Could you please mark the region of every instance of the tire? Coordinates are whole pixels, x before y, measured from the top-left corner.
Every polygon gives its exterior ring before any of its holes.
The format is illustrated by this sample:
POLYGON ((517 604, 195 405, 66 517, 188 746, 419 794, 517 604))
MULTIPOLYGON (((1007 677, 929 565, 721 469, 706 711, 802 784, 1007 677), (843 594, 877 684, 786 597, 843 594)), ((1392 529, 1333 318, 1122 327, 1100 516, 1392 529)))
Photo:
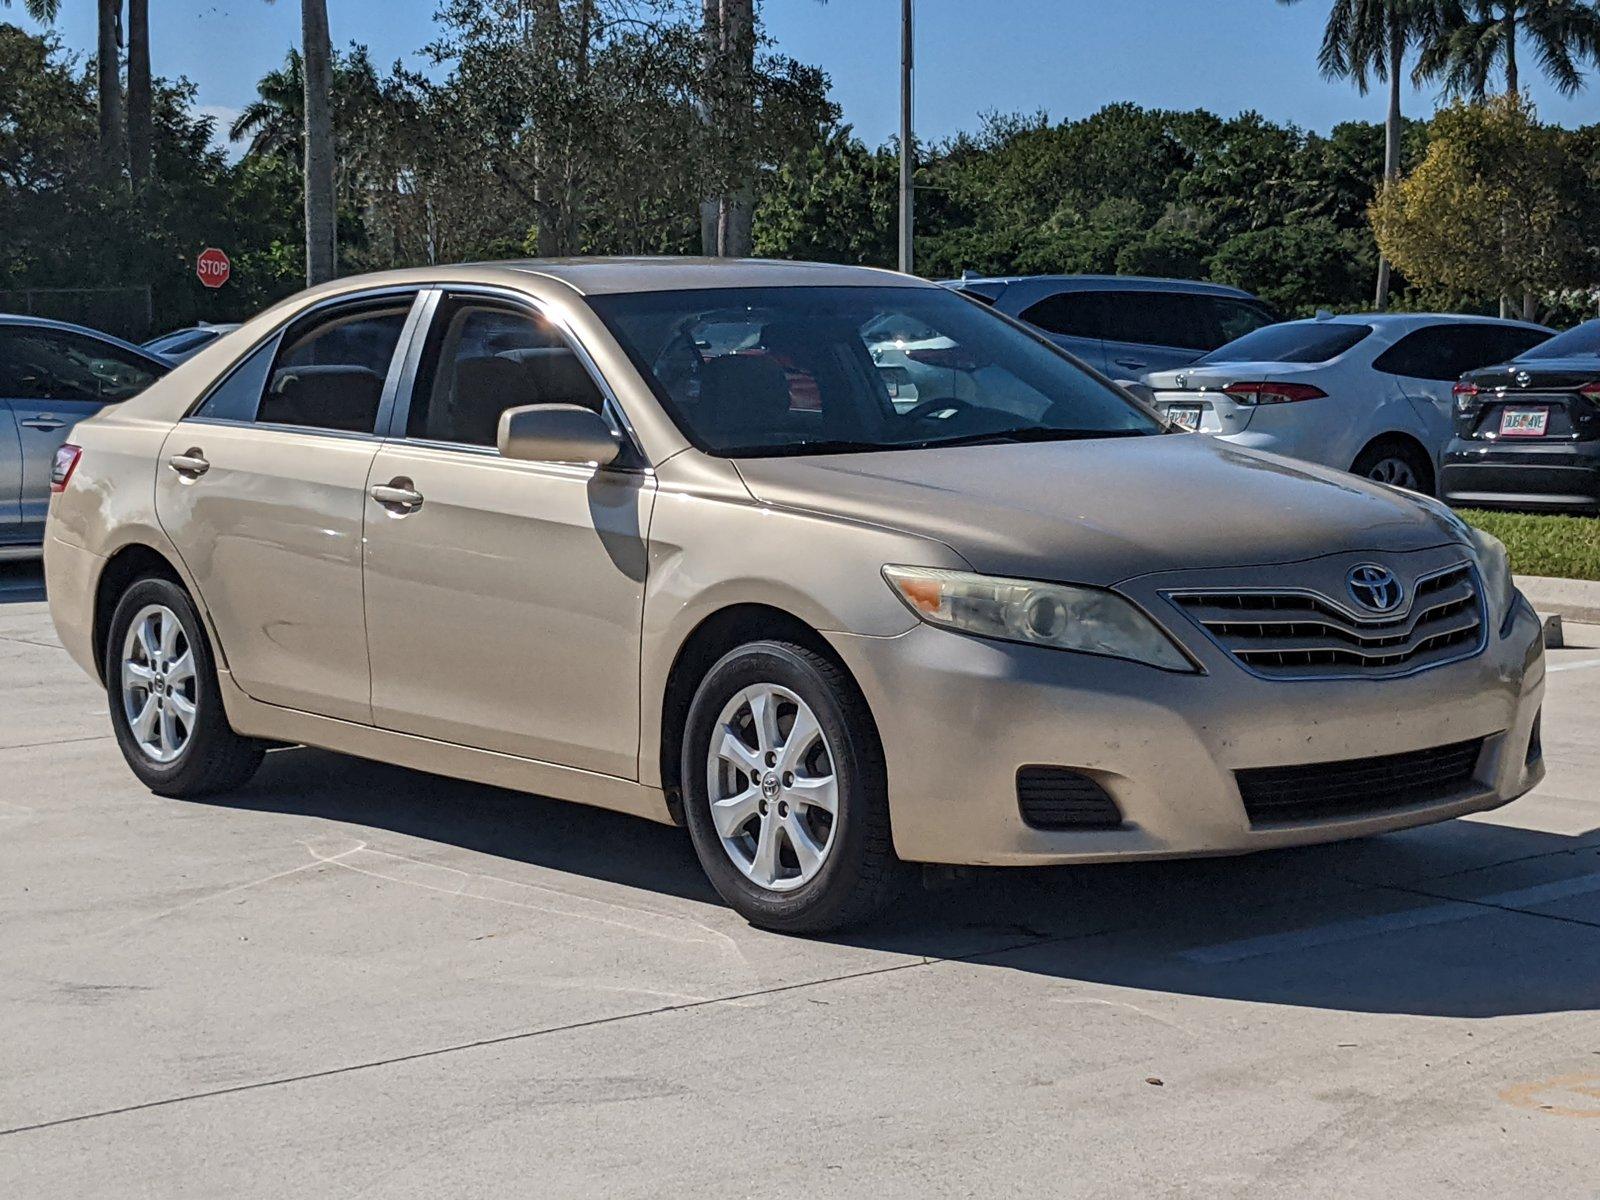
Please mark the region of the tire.
POLYGON ((721 658, 700 683, 688 714, 684 734, 681 783, 690 835, 704 871, 721 897, 753 925, 785 933, 821 934, 862 923, 889 906, 906 872, 892 850, 884 759, 871 716, 852 680, 832 661, 801 645, 765 640, 738 647, 721 658), (758 702, 770 715, 772 736, 765 738, 756 730, 758 702), (747 822, 729 836, 731 826, 748 812, 747 822), (720 804, 713 815, 713 789, 720 804), (737 735, 742 749, 726 739, 737 735))
POLYGON ((263 744, 237 735, 228 723, 217 681, 214 661, 198 612, 182 587, 163 577, 146 577, 133 582, 119 599, 111 620, 104 657, 110 715, 116 738, 132 772, 156 794, 176 798, 192 798, 232 790, 250 780, 265 755, 263 744))
POLYGON ((1360 476, 1432 496, 1435 492, 1433 466, 1415 446, 1407 442, 1393 439, 1379 439, 1363 450, 1351 467, 1351 472, 1360 476))

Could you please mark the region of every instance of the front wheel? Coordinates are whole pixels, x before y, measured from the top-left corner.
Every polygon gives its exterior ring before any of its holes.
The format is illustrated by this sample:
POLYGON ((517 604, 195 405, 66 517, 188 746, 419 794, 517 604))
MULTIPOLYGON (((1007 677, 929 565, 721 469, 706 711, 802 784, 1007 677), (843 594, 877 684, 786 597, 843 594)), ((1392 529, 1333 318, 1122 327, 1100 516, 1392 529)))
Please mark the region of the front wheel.
POLYGON ((686 720, 681 779, 688 825, 699 860, 718 893, 753 925, 790 933, 822 934, 866 920, 891 902, 903 871, 892 850, 882 752, 866 704, 839 666, 804 646, 766 640, 739 647, 718 660, 700 684, 686 720))
POLYGON ((216 678, 214 662, 196 609, 183 589, 169 579, 154 577, 137 580, 123 594, 112 616, 104 657, 111 719, 118 744, 135 775, 158 795, 185 798, 229 790, 243 784, 253 775, 265 754, 261 743, 238 736, 228 723, 216 678))

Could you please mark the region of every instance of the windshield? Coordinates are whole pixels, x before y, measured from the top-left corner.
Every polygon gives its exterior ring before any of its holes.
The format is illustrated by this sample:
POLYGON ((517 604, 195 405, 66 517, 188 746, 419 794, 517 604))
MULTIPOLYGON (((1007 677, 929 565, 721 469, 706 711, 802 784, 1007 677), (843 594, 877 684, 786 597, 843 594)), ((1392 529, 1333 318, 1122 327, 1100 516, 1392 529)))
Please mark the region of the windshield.
POLYGON ((1327 362, 1355 346, 1372 332, 1372 326, 1361 324, 1314 322, 1292 322, 1263 327, 1227 343, 1199 359, 1199 363, 1255 362, 1307 363, 1327 362))
POLYGON ((1553 359, 1580 356, 1590 356, 1600 354, 1600 320, 1593 320, 1575 327, 1548 340, 1518 356, 1518 360, 1553 359))
POLYGON ((1146 435, 1163 432, 1162 422, 1029 333, 940 287, 763 287, 592 296, 588 301, 621 343, 686 437, 703 450, 724 456, 764 456, 917 448, 937 445, 1146 435))

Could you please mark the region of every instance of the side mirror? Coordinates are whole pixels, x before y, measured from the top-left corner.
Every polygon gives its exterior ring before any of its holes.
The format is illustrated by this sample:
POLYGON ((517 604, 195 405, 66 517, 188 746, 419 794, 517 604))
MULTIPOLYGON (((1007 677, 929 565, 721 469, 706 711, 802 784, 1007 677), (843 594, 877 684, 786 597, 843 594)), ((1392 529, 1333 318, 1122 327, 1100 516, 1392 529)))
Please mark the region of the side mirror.
POLYGON ((501 456, 512 459, 570 463, 592 463, 603 467, 614 461, 621 451, 621 442, 604 418, 590 409, 578 405, 548 404, 513 407, 501 413, 497 433, 497 447, 501 456))

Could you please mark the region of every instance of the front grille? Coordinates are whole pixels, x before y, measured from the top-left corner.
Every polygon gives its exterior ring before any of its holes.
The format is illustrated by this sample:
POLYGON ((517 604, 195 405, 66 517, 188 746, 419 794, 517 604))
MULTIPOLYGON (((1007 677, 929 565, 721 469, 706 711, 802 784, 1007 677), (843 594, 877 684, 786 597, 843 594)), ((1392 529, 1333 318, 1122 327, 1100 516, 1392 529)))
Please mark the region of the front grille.
POLYGON ((1485 632, 1479 591, 1473 567, 1463 563, 1417 581, 1411 605, 1400 615, 1372 618, 1362 617, 1310 591, 1266 590, 1170 592, 1171 597, 1234 658, 1253 673, 1276 678, 1323 678, 1333 675, 1403 675, 1470 656, 1482 647, 1485 632))
POLYGON ((1017 794, 1022 816, 1028 825, 1041 829, 1110 829, 1120 825, 1123 817, 1114 802, 1094 779, 1068 768, 1051 766, 1026 766, 1017 771, 1017 794))
POLYGON ((1256 826, 1363 815, 1443 800, 1471 785, 1484 738, 1400 754, 1296 766, 1247 769, 1234 773, 1250 823, 1256 826))

